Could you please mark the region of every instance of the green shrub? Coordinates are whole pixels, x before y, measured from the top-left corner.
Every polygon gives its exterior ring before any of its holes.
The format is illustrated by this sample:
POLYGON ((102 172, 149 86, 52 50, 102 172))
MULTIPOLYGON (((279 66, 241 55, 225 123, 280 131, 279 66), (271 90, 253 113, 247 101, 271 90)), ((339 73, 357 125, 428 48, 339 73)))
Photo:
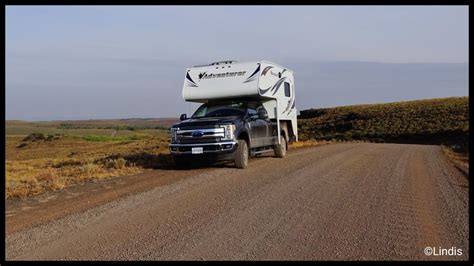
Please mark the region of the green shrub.
POLYGON ((114 138, 109 136, 92 135, 85 135, 87 136, 83 136, 82 139, 88 141, 98 141, 96 142, 105 141, 109 141, 114 140, 114 138))
POLYGON ((28 144, 24 142, 22 143, 21 143, 16 147, 18 148, 22 148, 27 146, 28 144))
POLYGON ((45 138, 44 134, 40 133, 32 133, 30 134, 22 140, 25 141, 31 141, 44 140, 45 138))

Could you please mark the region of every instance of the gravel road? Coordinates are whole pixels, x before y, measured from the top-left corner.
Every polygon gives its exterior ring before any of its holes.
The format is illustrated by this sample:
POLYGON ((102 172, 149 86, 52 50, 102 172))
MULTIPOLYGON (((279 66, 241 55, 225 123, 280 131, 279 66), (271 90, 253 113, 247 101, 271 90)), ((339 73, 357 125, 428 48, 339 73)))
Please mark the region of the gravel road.
MULTIPOLYGON (((419 145, 358 143, 329 145, 291 150, 285 159, 266 157, 252 159, 248 168, 243 170, 227 167, 180 171, 188 176, 98 205, 90 209, 7 234, 6 239, 6 260, 468 260, 468 180, 446 159, 439 146, 419 145), (435 255, 428 256, 423 253, 426 247, 451 249, 461 249, 462 256, 435 255)), ((159 179, 179 170, 173 170, 165 173, 158 172, 149 178, 159 179)))

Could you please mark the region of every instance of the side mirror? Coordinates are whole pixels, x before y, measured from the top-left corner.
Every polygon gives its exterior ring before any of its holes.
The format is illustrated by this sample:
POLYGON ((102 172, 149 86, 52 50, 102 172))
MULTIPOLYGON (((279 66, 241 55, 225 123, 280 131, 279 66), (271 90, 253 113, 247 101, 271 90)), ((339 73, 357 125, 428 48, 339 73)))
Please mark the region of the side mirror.
POLYGON ((262 109, 259 109, 258 114, 259 119, 266 119, 268 118, 268 114, 266 110, 264 108, 260 108, 262 109))
POLYGON ((181 114, 180 117, 180 121, 186 120, 187 119, 187 115, 184 113, 185 114, 181 114))

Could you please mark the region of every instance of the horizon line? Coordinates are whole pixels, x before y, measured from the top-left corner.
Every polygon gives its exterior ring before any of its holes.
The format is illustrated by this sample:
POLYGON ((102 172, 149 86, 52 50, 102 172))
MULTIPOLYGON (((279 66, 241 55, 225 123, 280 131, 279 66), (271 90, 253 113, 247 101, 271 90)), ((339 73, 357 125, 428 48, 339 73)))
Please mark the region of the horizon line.
MULTIPOLYGON (((80 118, 58 119, 52 119, 48 120, 46 119, 36 120, 14 119, 5 119, 5 122, 11 121, 34 122, 49 122, 72 121, 79 121, 90 120, 94 121, 101 120, 120 120, 143 119, 179 119, 179 116, 175 117, 142 117, 108 118, 80 118)), ((383 102, 371 103, 361 103, 345 105, 329 106, 320 107, 316 108, 309 108, 302 110, 297 111, 303 111, 313 109, 320 109, 335 108, 351 106, 370 105, 384 104, 397 103, 410 102, 428 100, 436 100, 454 98, 469 98, 469 94, 464 96, 452 96, 446 97, 424 98, 414 99, 394 101, 383 102)))

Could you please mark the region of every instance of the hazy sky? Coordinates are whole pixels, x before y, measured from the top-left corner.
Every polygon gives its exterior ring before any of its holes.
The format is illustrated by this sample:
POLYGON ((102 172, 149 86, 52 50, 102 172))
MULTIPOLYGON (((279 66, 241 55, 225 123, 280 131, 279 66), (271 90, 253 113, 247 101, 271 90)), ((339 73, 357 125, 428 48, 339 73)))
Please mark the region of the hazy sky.
POLYGON ((265 58, 295 70, 297 105, 299 110, 340 105, 468 95, 468 6, 245 6, 189 6, 185 7, 165 6, 81 6, 73 7, 51 6, 6 6, 6 118, 29 120, 147 117, 175 117, 191 108, 180 98, 186 67, 222 60, 247 61, 265 58))

